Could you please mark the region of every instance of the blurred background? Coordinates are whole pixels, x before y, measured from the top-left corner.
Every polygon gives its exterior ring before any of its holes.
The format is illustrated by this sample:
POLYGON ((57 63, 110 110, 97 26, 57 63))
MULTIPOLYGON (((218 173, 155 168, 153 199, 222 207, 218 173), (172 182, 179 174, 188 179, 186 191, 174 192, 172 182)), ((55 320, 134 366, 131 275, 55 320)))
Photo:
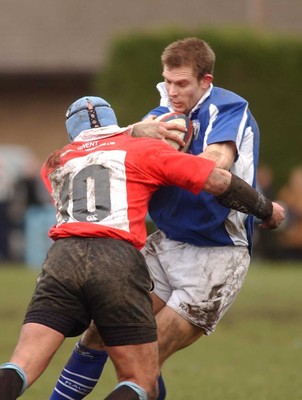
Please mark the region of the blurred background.
POLYGON ((188 3, 178 0, 125 0, 121 1, 111 0, 54 0, 47 2, 36 1, 0 0, 1 11, 0 16, 1 37, 0 48, 0 264, 19 263, 38 269, 50 244, 47 233, 56 218, 50 200, 39 179, 40 166, 48 154, 67 142, 64 123, 66 108, 77 98, 87 94, 104 96, 116 110, 121 126, 137 121, 157 104, 159 98, 154 86, 161 78, 160 54, 166 44, 175 39, 196 35, 209 42, 217 56, 215 84, 237 92, 248 100, 262 132, 259 179, 259 189, 284 203, 287 209, 287 221, 278 233, 255 232, 255 258, 302 260, 302 176, 300 107, 302 103, 302 4, 301 0, 230 0, 226 2, 211 0, 192 0, 188 3))

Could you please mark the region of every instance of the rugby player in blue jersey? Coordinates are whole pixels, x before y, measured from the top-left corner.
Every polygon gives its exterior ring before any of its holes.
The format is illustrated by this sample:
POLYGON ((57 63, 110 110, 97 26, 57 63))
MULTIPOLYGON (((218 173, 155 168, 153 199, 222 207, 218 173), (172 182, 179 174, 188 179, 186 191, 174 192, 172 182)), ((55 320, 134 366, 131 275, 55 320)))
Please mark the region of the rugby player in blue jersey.
MULTIPOLYGON (((176 187, 163 187, 153 195, 148 211, 159 230, 149 236, 143 252, 154 281, 153 301, 158 331, 160 364, 177 351, 193 343, 202 336, 211 334, 219 321, 234 301, 243 283, 249 267, 252 247, 253 217, 221 206, 211 194, 201 193, 197 196, 176 187)), ((206 42, 197 38, 187 38, 172 43, 164 49, 161 57, 164 81, 157 86, 161 96, 160 106, 150 111, 144 122, 151 122, 158 116, 169 111, 179 111, 189 116, 197 128, 188 152, 216 161, 217 166, 233 172, 251 185, 255 186, 259 152, 259 132, 257 124, 250 111, 248 102, 233 92, 213 86, 215 54, 206 42)), ((50 400, 82 399, 92 390, 102 371, 107 357, 100 345, 100 339, 92 326, 80 340, 58 381, 50 400)), ((158 129, 152 129, 152 124, 136 124, 132 135, 158 137, 158 129)), ((160 400, 165 399, 165 387, 162 379, 159 380, 160 400)), ((171 137, 162 124, 162 138, 171 137)), ((265 224, 263 228, 274 228, 265 224)))

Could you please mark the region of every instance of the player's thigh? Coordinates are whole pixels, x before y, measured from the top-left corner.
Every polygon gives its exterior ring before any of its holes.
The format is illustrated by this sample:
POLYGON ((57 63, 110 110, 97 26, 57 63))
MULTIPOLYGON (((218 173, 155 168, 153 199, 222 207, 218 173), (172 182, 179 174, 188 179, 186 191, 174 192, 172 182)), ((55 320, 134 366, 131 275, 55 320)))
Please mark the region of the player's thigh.
POLYGON ((144 255, 153 283, 154 287, 153 291, 157 297, 154 303, 154 308, 156 312, 161 308, 164 302, 165 304, 171 295, 173 289, 169 281, 169 277, 167 271, 171 263, 175 261, 185 244, 167 239, 165 234, 159 230, 148 236, 145 246, 140 252, 144 255), (158 302, 157 303, 157 298, 162 300, 163 303, 158 302))
POLYGON ((27 323, 22 326, 18 342, 10 361, 20 366, 24 371, 27 377, 28 383, 30 385, 38 378, 48 365, 53 356, 64 340, 64 336, 60 333, 44 325, 33 323, 27 323))
POLYGON ((174 264, 167 272, 170 284, 173 288, 172 294, 166 304, 181 316, 188 321, 204 330, 207 335, 214 331, 217 324, 233 302, 242 286, 250 263, 250 256, 247 248, 238 246, 212 247, 199 248, 194 246, 187 245, 182 251, 174 264))
POLYGON ((103 350, 104 348, 104 344, 102 339, 95 324, 94 325, 94 321, 91 321, 89 328, 85 331, 81 338, 81 344, 89 348, 91 348, 95 350, 103 350))
POLYGON ((204 332, 201 328, 189 322, 168 306, 164 306, 156 315, 156 319, 158 330, 158 336, 160 360, 160 365, 172 354, 177 351, 190 345, 202 336, 204 332))
POLYGON ((160 312, 160 310, 164 308, 166 304, 165 301, 164 301, 154 293, 151 293, 151 297, 153 305, 153 311, 155 315, 159 312, 160 312))

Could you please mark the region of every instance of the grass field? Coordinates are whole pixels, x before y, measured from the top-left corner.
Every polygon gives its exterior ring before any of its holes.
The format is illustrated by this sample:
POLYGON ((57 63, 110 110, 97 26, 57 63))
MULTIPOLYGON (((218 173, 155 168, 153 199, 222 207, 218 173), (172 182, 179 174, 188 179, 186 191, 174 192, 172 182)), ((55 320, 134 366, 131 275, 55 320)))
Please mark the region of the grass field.
MULTIPOLYGON (((215 333, 177 354, 166 363, 163 372, 168 391, 167 400, 302 400, 302 381, 301 376, 302 354, 302 262, 297 264, 276 263, 272 264, 252 264, 244 287, 233 306, 218 326, 215 333)), ((34 285, 37 272, 23 267, 0 267, 0 363, 7 361, 16 342, 25 309, 34 285)), ((75 343, 75 339, 67 339, 46 371, 34 385, 21 397, 25 400, 48 400, 58 375, 75 343)), ((112 366, 109 362, 102 377, 94 391, 87 399, 100 400, 109 392, 116 383, 112 366)))

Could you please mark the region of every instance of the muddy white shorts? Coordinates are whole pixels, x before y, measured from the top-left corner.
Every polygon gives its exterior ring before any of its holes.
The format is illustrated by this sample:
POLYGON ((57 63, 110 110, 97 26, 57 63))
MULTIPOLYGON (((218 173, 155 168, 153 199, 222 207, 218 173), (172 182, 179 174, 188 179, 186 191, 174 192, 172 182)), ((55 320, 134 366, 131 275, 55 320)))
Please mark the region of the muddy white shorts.
POLYGON ((171 308, 185 319, 203 329, 206 335, 213 332, 218 322, 228 309, 235 299, 244 281, 250 262, 250 257, 247 246, 200 247, 167 239, 164 233, 158 230, 148 237, 146 244, 142 250, 154 281, 154 293, 160 298, 171 308))

